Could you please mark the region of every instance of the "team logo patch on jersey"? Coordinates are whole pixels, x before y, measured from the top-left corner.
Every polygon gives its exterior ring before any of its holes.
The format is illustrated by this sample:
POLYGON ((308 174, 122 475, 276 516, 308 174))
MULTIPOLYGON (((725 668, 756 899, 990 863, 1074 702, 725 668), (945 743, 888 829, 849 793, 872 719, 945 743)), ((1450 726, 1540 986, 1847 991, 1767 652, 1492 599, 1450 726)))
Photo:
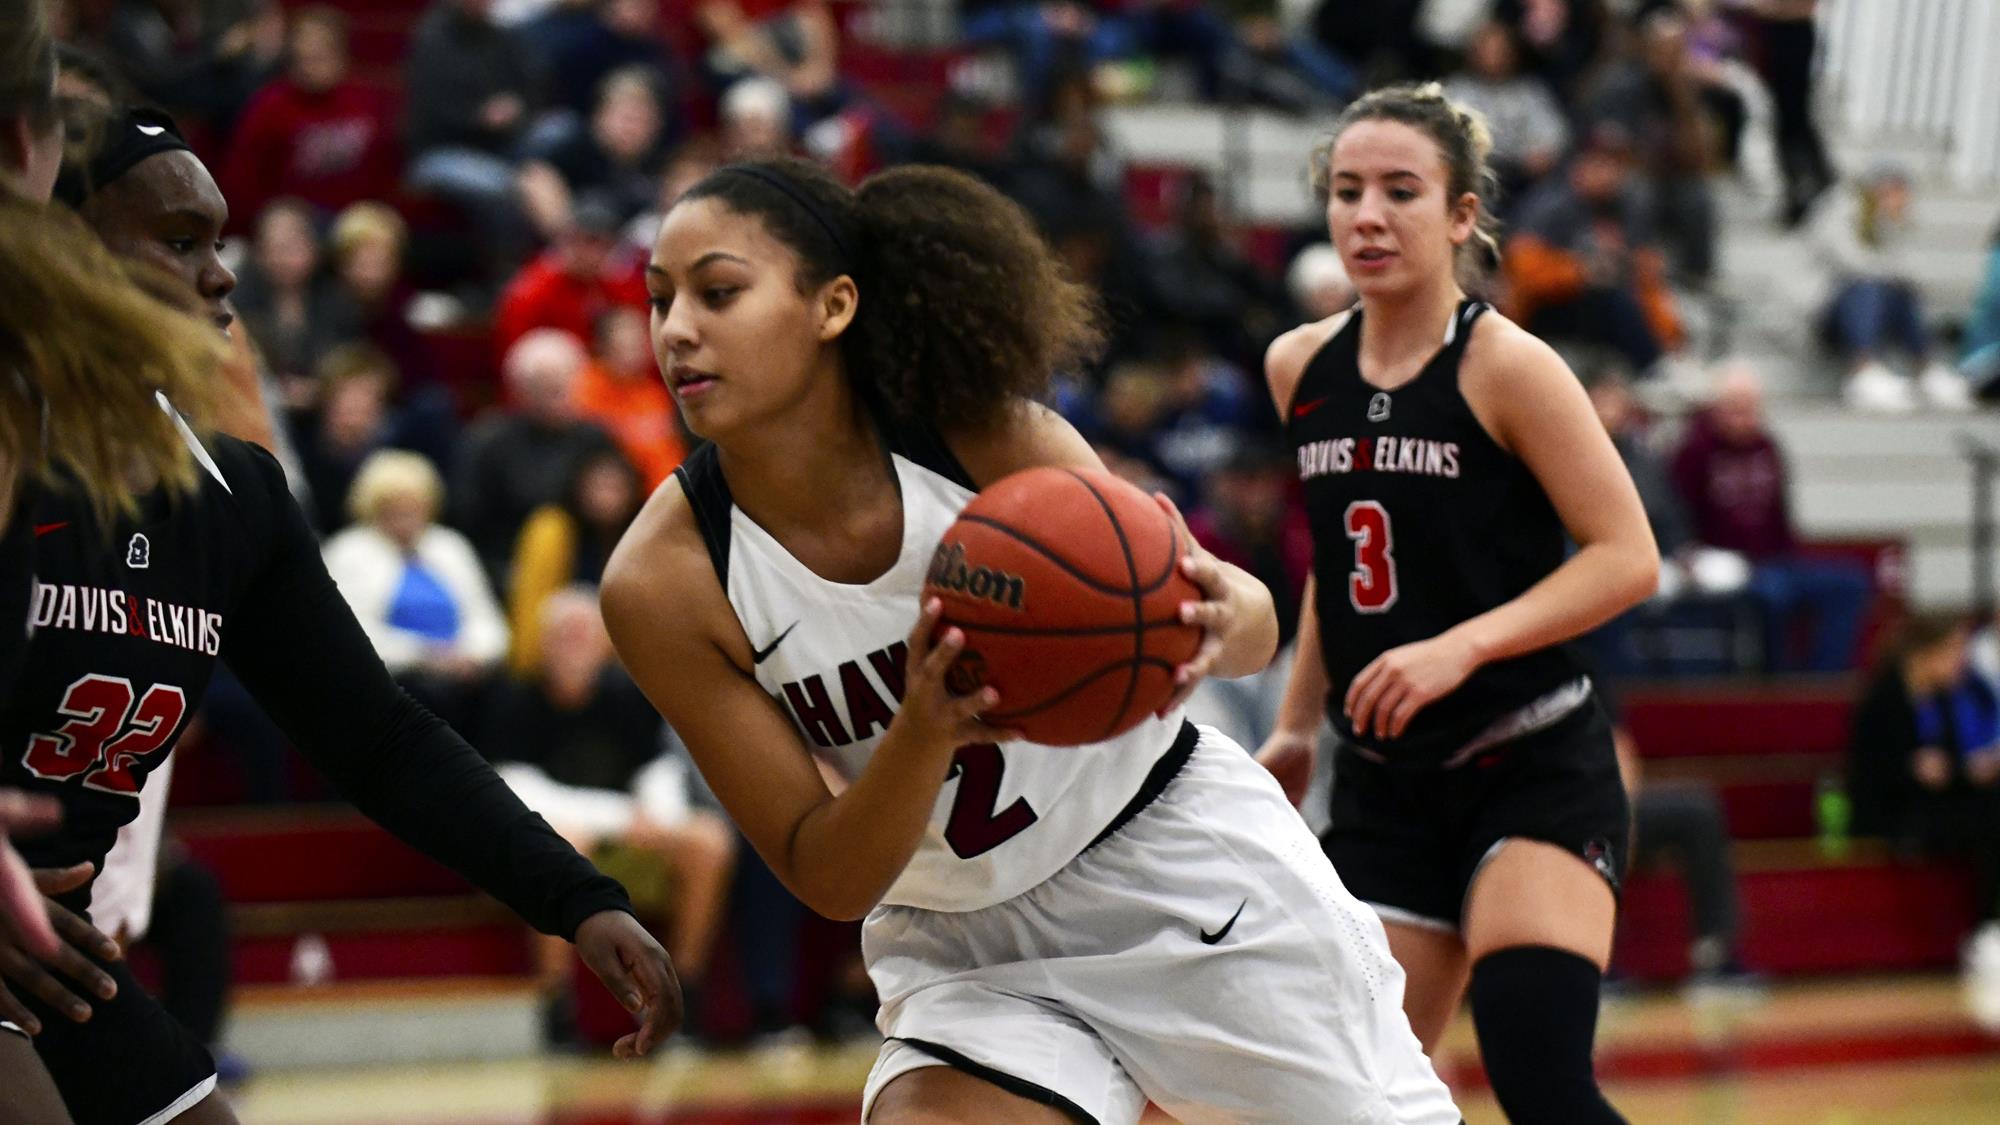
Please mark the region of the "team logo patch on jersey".
POLYGON ((149 569, 150 561, 150 545, 146 535, 135 533, 129 542, 125 562, 129 569, 149 569))
POLYGON ((928 582, 943 589, 958 592, 1014 610, 1022 610, 1025 594, 1025 581, 1022 577, 987 567, 977 567, 967 564, 964 545, 957 543, 941 544, 934 555, 928 576, 928 582))
POLYGON ((1366 416, 1369 421, 1379 423, 1389 419, 1391 408, 1391 396, 1386 392, 1377 391, 1372 397, 1369 403, 1366 416))

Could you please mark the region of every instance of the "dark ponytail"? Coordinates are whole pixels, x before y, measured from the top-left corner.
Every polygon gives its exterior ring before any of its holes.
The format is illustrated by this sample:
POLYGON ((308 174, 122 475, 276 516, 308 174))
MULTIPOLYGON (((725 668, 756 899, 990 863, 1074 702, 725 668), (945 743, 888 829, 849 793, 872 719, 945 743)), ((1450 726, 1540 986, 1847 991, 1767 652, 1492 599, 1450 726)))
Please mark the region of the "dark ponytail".
POLYGON ((993 188, 964 173, 936 166, 906 166, 881 172, 851 192, 817 165, 788 158, 728 166, 687 191, 682 200, 717 198, 738 213, 755 216, 801 259, 799 286, 807 291, 846 273, 861 295, 855 320, 840 340, 847 374, 860 393, 897 417, 949 428, 980 425, 1014 401, 1043 393, 1054 370, 1091 358, 1103 341, 1097 304, 1088 288, 1070 280, 1023 210, 993 188))

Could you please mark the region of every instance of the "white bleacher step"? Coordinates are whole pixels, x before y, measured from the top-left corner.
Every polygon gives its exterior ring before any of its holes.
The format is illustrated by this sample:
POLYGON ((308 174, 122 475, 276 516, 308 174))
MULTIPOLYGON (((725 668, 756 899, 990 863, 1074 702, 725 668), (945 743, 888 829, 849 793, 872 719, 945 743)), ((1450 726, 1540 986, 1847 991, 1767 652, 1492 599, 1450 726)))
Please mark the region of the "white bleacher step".
POLYGON ((321 986, 250 986, 235 990, 223 1048, 263 1072, 306 1068, 525 1058, 541 1048, 540 1010, 534 981, 525 978, 499 977, 329 983, 321 986))

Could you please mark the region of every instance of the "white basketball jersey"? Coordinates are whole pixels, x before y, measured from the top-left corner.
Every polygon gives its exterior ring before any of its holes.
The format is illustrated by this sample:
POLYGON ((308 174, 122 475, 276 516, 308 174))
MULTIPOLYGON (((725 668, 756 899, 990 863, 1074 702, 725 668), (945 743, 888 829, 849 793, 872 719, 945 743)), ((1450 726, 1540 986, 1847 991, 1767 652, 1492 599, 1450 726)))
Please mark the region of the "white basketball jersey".
MULTIPOLYGON (((897 432, 886 437, 903 502, 903 542, 893 567, 868 584, 830 582, 810 570, 731 502, 712 447, 703 447, 678 471, 728 597, 753 647, 756 679, 794 722, 803 739, 852 780, 863 770, 897 710, 903 692, 907 637, 919 615, 919 599, 934 549, 975 493, 963 469, 935 436, 897 432)), ((1173 747, 1184 722, 1178 711, 1165 720, 1150 717, 1118 739, 1077 747, 1049 747, 1021 741, 959 749, 915 855, 885 896, 884 903, 955 912, 979 909, 1011 898, 1052 876, 1100 835, 1140 790, 1154 764, 1173 747)))

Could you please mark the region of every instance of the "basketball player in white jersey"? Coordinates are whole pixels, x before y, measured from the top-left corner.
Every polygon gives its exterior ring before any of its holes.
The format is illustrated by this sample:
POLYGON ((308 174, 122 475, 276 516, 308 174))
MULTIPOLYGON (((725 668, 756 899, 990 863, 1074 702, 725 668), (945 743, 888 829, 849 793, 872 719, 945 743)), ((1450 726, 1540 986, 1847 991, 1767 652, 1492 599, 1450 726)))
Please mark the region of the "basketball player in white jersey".
MULTIPOLYGON (((869 1122, 1135 1123, 1149 1098, 1185 1122, 1453 1123, 1461 1119, 1399 1010, 1403 982, 1375 916, 1347 893, 1272 779, 1231 741, 1184 721, 1178 698, 1119 739, 1079 748, 1038 747, 979 721, 997 694, 953 698, 943 679, 964 638, 918 600, 935 545, 980 486, 1032 465, 1100 466, 1090 448, 1056 415, 1030 402, 1051 369, 1080 357, 1096 336, 1088 295, 1066 279, 1019 209, 979 181, 939 168, 894 169, 850 191, 811 164, 777 161, 726 166, 688 191, 665 219, 649 270, 656 356, 690 427, 711 441, 655 494, 606 569, 604 613, 626 665, 686 743, 708 781, 762 857, 799 898, 828 917, 865 919, 863 942, 887 1040, 864 1092, 869 1122), (844 780, 836 796, 814 763, 817 756, 844 780)), ((1197 552, 1186 572, 1206 593, 1182 614, 1207 632, 1196 658, 1176 673, 1183 697, 1204 674, 1247 675, 1270 660, 1277 631, 1269 592, 1243 572, 1197 552)))

